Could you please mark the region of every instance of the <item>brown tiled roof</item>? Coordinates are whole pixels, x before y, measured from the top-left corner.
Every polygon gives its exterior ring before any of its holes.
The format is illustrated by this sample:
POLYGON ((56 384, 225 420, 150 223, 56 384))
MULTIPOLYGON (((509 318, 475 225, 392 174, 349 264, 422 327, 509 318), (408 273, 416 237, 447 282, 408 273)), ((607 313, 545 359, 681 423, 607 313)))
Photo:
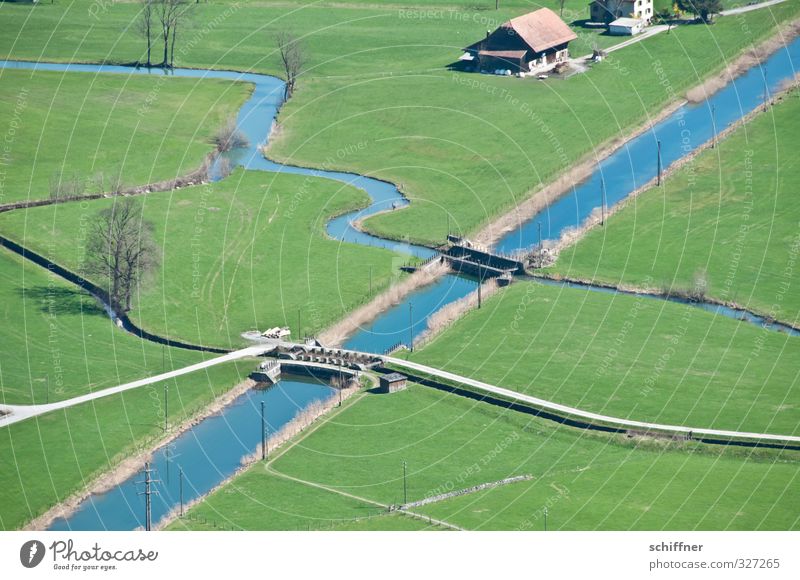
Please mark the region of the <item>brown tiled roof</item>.
POLYGON ((479 56, 487 56, 496 58, 513 59, 518 59, 523 57, 528 52, 525 50, 520 50, 516 51, 510 50, 483 50, 479 51, 479 56))
POLYGON ((556 13, 547 8, 543 8, 513 19, 503 24, 502 28, 511 28, 530 46, 538 53, 554 46, 576 39, 577 35, 566 25, 556 13))

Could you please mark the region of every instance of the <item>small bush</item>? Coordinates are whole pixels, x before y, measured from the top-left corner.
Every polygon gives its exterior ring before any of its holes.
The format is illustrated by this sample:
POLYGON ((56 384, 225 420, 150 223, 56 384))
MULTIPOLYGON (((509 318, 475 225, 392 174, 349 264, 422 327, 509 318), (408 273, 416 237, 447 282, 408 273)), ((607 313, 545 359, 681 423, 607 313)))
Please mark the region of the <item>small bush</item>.
POLYGON ((237 129, 235 118, 230 118, 217 132, 213 140, 219 152, 225 152, 236 148, 240 148, 248 146, 249 142, 244 134, 237 129))

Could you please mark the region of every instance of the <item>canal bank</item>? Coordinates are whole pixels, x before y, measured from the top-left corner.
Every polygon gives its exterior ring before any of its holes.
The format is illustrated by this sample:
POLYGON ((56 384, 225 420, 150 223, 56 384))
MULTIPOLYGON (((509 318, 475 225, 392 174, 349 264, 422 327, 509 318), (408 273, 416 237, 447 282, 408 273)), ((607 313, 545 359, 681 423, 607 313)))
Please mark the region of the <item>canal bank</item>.
MULTIPOLYGON (((418 319, 414 317, 414 309, 416 305, 413 297, 394 307, 385 312, 385 316, 378 317, 377 322, 384 324, 393 332, 388 332, 378 324, 373 325, 367 329, 363 329, 364 333, 357 340, 370 345, 375 345, 375 336, 388 337, 385 341, 390 341, 396 336, 402 336, 408 333, 412 342, 417 334, 425 329, 420 319, 419 310, 417 310, 418 319), (407 306, 408 313, 405 312, 407 306)), ((433 312, 459 298, 449 296, 448 292, 443 292, 432 300, 433 312)), ((170 465, 168 461, 167 465, 168 469, 170 465)))

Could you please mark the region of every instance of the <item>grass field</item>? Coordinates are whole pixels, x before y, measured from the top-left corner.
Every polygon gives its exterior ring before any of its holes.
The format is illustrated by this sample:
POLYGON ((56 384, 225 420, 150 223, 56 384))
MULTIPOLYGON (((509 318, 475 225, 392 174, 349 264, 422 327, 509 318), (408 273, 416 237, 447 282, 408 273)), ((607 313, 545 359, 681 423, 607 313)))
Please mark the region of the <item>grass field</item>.
MULTIPOLYGON (((240 332, 288 324, 297 336, 298 310, 303 334, 311 335, 335 321, 369 297, 371 274, 373 294, 383 289, 398 276, 398 268, 405 260, 388 251, 342 243, 327 238, 324 229, 329 217, 368 203, 367 195, 361 190, 328 180, 288 175, 273 175, 239 170, 221 182, 142 197, 145 219, 154 222, 156 243, 163 251, 161 268, 148 288, 138 298, 131 317, 149 331, 206 345, 233 347, 243 344, 240 332)), ((0 228, 7 236, 71 269, 81 263, 84 246, 80 242, 87 219, 114 201, 100 200, 81 205, 69 204, 30 209, 0 215, 0 228)))
POLYGON ((717 149, 707 151, 665 181, 663 189, 653 188, 626 204, 624 209, 609 219, 607 227, 594 229, 575 245, 562 252, 556 265, 549 270, 565 276, 601 282, 690 291, 698 278, 706 280, 707 295, 796 324, 800 318, 800 293, 792 288, 797 277, 794 269, 800 244, 798 229, 800 217, 800 165, 795 154, 800 123, 800 91, 795 90, 765 114, 761 114, 719 144, 717 149))
MULTIPOLYGON (((437 243, 443 241, 449 220, 454 229, 469 233, 504 210, 625 129, 637 124, 738 53, 774 31, 776 23, 799 15, 800 5, 788 2, 741 18, 722 19, 713 26, 684 26, 618 52, 587 74, 550 82, 450 73, 444 68, 460 55, 460 48, 524 8, 520 2, 497 12, 483 10, 416 12, 392 3, 382 7, 360 3, 314 7, 220 4, 199 7, 198 20, 216 24, 190 32, 203 42, 188 42, 180 64, 279 72, 275 55, 263 49, 278 26, 302 36, 308 52, 308 67, 298 91, 281 113, 282 130, 270 153, 294 163, 322 165, 332 152, 361 142, 368 145, 337 161, 343 169, 369 173, 398 183, 415 202, 410 209, 369 219, 369 228, 384 235, 437 243)), ((141 45, 130 31, 120 34, 129 24, 136 6, 114 4, 97 13, 92 35, 82 34, 83 20, 92 4, 78 2, 64 7, 10 7, 7 12, 8 32, 0 37, 0 53, 56 59, 129 61, 139 57, 141 45)), ((575 1, 567 6, 578 19, 586 17, 586 3, 575 1)), ((596 36, 573 45, 574 54, 587 53, 596 36)))
MULTIPOLYGON (((159 72, 148 78, 109 74, 38 72, 0 69, 0 129, 5 135, 0 163, 0 203, 47 198, 58 191, 54 184, 61 183, 61 194, 78 194, 110 191, 118 178, 125 187, 172 179, 200 168, 206 155, 214 149, 211 138, 230 116, 234 115, 250 91, 249 85, 218 80, 166 79, 159 72)), ((5 20, 6 5, 1 9, 5 20)))
POLYGON ((412 356, 414 360, 556 402, 612 416, 687 426, 796 435, 800 431, 797 401, 800 384, 800 339, 725 317, 712 315, 694 307, 637 297, 559 288, 527 282, 515 284, 485 302, 483 309, 470 312, 412 356))
POLYGON ((284 129, 269 151, 277 157, 305 164, 321 163, 328 147, 365 141, 369 145, 342 161, 348 169, 373 174, 398 184, 413 202, 408 210, 374 217, 365 223, 371 231, 387 237, 408 237, 425 243, 442 243, 449 228, 467 235, 530 195, 531 191, 554 180, 577 160, 600 153, 597 149, 617 135, 655 115, 669 101, 676 98, 735 55, 774 29, 775 21, 800 14, 800 5, 785 3, 779 12, 752 12, 745 17, 750 35, 742 35, 739 18, 722 19, 712 27, 688 25, 620 50, 586 74, 543 82, 420 68, 377 77, 309 79, 280 113, 284 129))
POLYGON ((193 364, 210 355, 164 347, 139 339, 116 327, 93 297, 57 277, 4 249, 0 249, 0 302, 2 309, 3 340, 0 344, 0 402, 8 404, 40 404, 68 398, 137 379, 193 364))
MULTIPOLYGON (((189 517, 172 524, 172 529, 213 529, 212 522, 219 528, 272 529, 316 529, 345 524, 336 518, 372 516, 373 506, 354 504, 340 492, 385 504, 403 502, 403 460, 408 463, 408 501, 515 475, 531 474, 534 479, 414 509, 468 529, 543 529, 542 507, 549 507, 549 529, 797 529, 800 515, 792 491, 799 469, 788 452, 781 456, 701 446, 640 441, 594 434, 423 387, 411 386, 406 392, 390 395, 366 394, 271 463, 271 469, 296 481, 287 481, 265 470, 260 462, 190 510, 189 517)), ((374 519, 370 521, 389 529, 400 528, 400 521, 374 519)))
MULTIPOLYGON (((237 2, 223 1, 192 6, 194 24, 185 28, 183 49, 176 47, 176 65, 207 68, 243 69, 274 74, 283 73, 275 47, 274 34, 280 29, 292 30, 303 37, 309 53, 309 76, 381 74, 386 70, 420 70, 442 66, 460 56, 460 49, 512 17, 541 6, 558 10, 559 0, 542 0, 533 5, 525 0, 501 2, 501 10, 494 11, 495 2, 460 0, 425 1, 413 0, 408 2, 359 0, 342 2, 237 2)), ((56 61, 103 61, 125 63, 143 59, 145 46, 133 25, 138 9, 135 3, 113 3, 98 5, 90 0, 73 0, 65 4, 45 5, 3 5, 4 19, 9 24, 0 34, 0 54, 56 61), (91 32, 87 32, 86 22, 92 23, 91 32)), ((574 28, 581 38, 573 45, 579 55, 590 51, 594 42, 607 46, 620 40, 574 24, 574 28)), ((568 22, 579 21, 588 17, 587 3, 582 0, 566 0, 563 19, 568 22)))
MULTIPOLYGON (((163 386, 159 383, 32 419, 0 429, 0 527, 5 530, 16 529, 79 490, 88 482, 138 451, 142 451, 163 435, 163 386)), ((245 378, 255 364, 250 360, 210 368, 206 371, 183 376, 169 382, 169 421, 174 424, 198 412, 214 398, 245 378)))

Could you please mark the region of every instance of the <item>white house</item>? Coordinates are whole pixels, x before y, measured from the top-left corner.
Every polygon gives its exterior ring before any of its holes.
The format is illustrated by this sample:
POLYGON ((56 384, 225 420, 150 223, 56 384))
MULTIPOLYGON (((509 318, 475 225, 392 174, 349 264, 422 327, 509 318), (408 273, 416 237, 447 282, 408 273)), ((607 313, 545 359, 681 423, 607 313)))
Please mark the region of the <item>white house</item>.
POLYGON ((649 25, 654 15, 654 5, 653 0, 594 0, 589 4, 590 10, 590 20, 593 22, 603 22, 608 24, 620 18, 630 18, 642 20, 645 26, 649 25))
POLYGON ((644 20, 631 18, 618 18, 609 24, 608 32, 612 35, 625 35, 632 36, 641 33, 645 27, 644 20))

